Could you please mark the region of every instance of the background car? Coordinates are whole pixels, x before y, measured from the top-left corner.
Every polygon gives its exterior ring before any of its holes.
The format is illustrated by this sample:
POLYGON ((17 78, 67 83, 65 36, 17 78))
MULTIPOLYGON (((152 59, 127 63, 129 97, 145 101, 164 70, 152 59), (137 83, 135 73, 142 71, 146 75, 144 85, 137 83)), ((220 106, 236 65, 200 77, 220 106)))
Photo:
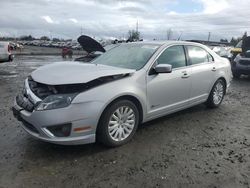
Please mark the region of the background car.
POLYGON ((231 50, 231 61, 233 61, 236 57, 238 54, 242 53, 242 45, 243 41, 241 41, 243 40, 239 41, 237 45, 233 48, 231 50))
POLYGON ((233 75, 235 78, 239 78, 242 75, 250 75, 250 37, 246 37, 242 42, 242 44, 241 53, 240 53, 236 56, 234 60, 232 60, 232 71, 233 75))
POLYGON ((13 56, 11 52, 11 46, 9 42, 0 42, 0 62, 8 62, 13 60, 13 56))

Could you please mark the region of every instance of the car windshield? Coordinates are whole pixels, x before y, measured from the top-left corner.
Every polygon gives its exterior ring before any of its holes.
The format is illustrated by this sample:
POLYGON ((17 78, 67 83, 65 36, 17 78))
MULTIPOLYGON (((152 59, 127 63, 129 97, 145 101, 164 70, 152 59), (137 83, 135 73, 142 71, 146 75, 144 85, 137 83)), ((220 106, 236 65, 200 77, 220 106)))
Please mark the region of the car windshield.
POLYGON ((131 44, 132 43, 128 44, 121 45, 108 51, 93 61, 92 62, 92 63, 97 64, 101 64, 111 66, 138 70, 142 68, 146 64, 149 59, 159 47, 159 45, 153 44, 142 44, 144 43, 139 44, 137 43, 131 44))
POLYGON ((242 39, 236 46, 236 48, 241 48, 242 46, 242 39))

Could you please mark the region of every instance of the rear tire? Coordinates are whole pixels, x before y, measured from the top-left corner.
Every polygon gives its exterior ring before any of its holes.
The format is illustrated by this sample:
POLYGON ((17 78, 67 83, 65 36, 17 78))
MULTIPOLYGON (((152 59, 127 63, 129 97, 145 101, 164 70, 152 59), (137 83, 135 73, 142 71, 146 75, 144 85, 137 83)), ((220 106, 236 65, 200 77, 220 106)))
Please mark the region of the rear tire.
POLYGON ((128 100, 119 100, 106 108, 101 117, 99 123, 97 130, 97 140, 106 146, 111 147, 115 147, 120 146, 130 141, 134 135, 137 129, 139 122, 139 112, 137 108, 134 103, 128 100))
POLYGON ((226 88, 226 84, 224 80, 220 79, 218 80, 217 80, 212 89, 209 96, 207 101, 206 103, 207 107, 211 108, 215 108, 219 107, 223 100, 225 94, 226 88))

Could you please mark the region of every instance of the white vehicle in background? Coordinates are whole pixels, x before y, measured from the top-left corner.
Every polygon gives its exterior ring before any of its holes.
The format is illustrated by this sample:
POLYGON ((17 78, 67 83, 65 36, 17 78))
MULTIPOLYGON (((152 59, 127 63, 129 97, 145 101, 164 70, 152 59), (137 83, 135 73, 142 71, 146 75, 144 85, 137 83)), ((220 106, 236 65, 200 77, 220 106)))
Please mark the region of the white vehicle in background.
POLYGON ((229 59, 231 58, 231 51, 232 47, 220 46, 210 46, 208 47, 221 57, 223 57, 229 59))
POLYGON ((9 42, 0 42, 0 62, 5 62, 9 61, 8 62, 13 60, 13 56, 11 52, 11 46, 9 42))

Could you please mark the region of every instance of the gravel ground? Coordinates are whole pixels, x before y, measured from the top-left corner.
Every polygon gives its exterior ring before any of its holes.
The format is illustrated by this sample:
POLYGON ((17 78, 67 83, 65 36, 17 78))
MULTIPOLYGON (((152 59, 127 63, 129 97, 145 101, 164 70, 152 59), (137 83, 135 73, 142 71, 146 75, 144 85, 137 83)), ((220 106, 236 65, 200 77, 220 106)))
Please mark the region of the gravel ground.
POLYGON ((211 110, 201 105, 158 119, 142 125, 131 142, 119 148, 109 149, 97 144, 77 146, 59 146, 38 141, 28 136, 22 129, 19 122, 13 117, 10 108, 13 102, 13 98, 22 87, 24 78, 33 70, 43 64, 61 60, 60 56, 44 56, 40 57, 26 56, 19 56, 14 62, 0 65, 0 174, 0 187, 102 187, 185 187, 231 188, 250 187, 250 83, 250 78, 245 77, 239 80, 234 80, 228 93, 220 108, 211 110))

